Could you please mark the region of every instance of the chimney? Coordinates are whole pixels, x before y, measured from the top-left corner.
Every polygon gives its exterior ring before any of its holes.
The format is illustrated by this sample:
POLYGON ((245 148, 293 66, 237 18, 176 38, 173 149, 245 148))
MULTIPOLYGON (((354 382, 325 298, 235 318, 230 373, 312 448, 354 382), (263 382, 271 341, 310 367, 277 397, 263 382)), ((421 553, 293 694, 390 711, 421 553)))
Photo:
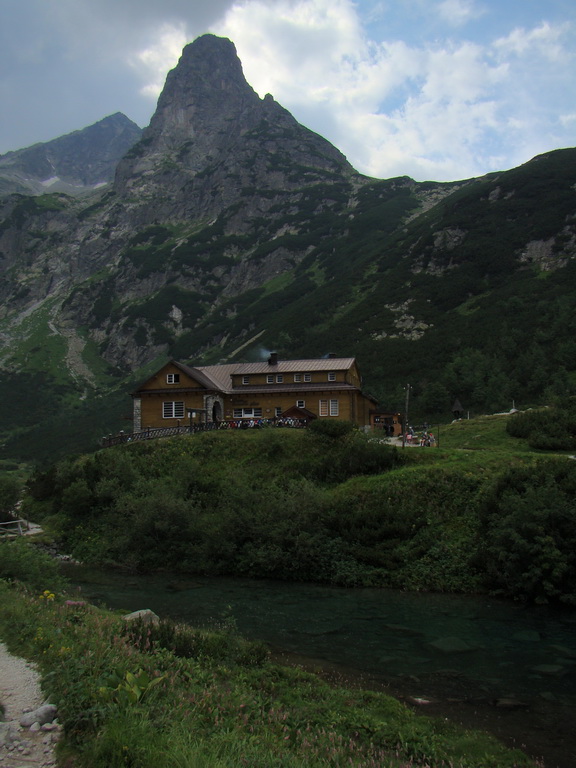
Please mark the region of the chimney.
POLYGON ((334 359, 336 358, 336 354, 332 352, 331 352, 327 354, 327 358, 330 359, 334 359))
POLYGON ((269 357, 268 362, 269 365, 274 366, 278 364, 278 356, 276 352, 272 352, 269 357))

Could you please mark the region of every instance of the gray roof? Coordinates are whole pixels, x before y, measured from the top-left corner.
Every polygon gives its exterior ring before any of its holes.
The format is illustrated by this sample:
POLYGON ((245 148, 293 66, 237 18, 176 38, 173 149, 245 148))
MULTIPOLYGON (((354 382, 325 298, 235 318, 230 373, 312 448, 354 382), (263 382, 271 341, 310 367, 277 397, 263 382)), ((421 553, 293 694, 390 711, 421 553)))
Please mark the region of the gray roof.
POLYGON ((320 371, 327 371, 348 370, 355 364, 355 358, 321 358, 317 359, 278 360, 276 364, 272 365, 267 362, 248 363, 237 365, 233 373, 245 375, 253 374, 280 373, 296 373, 320 371))
MULTIPOLYGON (((195 372, 199 372, 210 383, 208 388, 216 388, 222 391, 229 392, 233 391, 232 380, 232 375, 280 374, 348 370, 355 364, 355 358, 324 358, 318 359, 279 360, 273 365, 266 362, 228 364, 209 366, 201 366, 194 368, 183 366, 191 376, 200 382, 200 378, 195 372)), ((293 389, 310 389, 312 385, 308 381, 306 387, 296 385, 293 389)), ((242 391, 250 391, 248 387, 242 387, 242 391)), ((335 382, 330 382, 330 388, 334 388, 335 382)), ((277 386, 270 391, 279 391, 277 386)), ((258 391, 263 391, 263 387, 257 387, 258 391)))

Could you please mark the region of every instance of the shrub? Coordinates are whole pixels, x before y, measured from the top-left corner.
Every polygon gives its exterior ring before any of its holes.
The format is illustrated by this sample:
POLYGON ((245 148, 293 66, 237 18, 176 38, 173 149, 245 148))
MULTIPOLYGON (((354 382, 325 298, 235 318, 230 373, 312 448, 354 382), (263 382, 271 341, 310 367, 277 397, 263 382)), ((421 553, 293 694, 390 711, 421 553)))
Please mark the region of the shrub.
POLYGON ((224 662, 251 667, 261 666, 268 658, 269 652, 264 642, 245 640, 230 626, 212 630, 199 629, 165 619, 154 625, 146 625, 139 621, 126 623, 121 633, 142 652, 155 652, 159 649, 168 650, 178 657, 192 659, 211 658, 218 662, 224 662))
POLYGON ((576 450, 576 406, 568 400, 563 406, 539 410, 527 411, 515 415, 507 422, 507 431, 511 436, 527 439, 530 447, 541 450, 576 450))
POLYGON ((482 508, 479 548, 481 565, 485 573, 487 585, 493 592, 511 598, 542 603, 554 600, 576 605, 576 464, 567 459, 545 459, 530 466, 511 469, 499 478, 487 495, 482 508))
POLYGON ((0 540, 0 578, 21 582, 31 589, 41 592, 45 589, 57 590, 62 588, 65 582, 59 571, 58 563, 47 554, 39 550, 33 545, 20 538, 5 540, 0 540))
POLYGON ((20 496, 21 489, 20 484, 16 479, 6 475, 0 475, 0 521, 5 521, 12 518, 11 514, 14 510, 20 496))
POLYGON ((353 423, 348 421, 317 419, 313 419, 310 423, 308 428, 312 434, 328 438, 336 439, 341 438, 351 433, 354 429, 353 423))

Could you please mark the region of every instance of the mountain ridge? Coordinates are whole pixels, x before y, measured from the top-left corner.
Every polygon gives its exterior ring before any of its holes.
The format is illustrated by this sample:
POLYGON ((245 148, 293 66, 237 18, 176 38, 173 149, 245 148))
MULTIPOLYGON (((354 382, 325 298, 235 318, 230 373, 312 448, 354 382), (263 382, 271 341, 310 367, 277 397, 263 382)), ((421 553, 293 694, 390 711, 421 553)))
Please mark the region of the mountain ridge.
POLYGON ((83 129, 74 131, 61 137, 0 155, 0 196, 15 193, 36 195, 48 192, 57 192, 75 195, 86 193, 112 182, 118 161, 140 137, 141 129, 124 115, 119 111, 83 129))

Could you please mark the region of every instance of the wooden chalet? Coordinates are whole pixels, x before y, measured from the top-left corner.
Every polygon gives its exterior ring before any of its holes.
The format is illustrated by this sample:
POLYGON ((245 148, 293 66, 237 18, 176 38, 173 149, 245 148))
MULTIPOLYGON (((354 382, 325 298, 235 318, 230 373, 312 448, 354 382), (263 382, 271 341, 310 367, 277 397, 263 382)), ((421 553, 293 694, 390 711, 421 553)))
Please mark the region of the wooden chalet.
POLYGON ((283 418, 291 418, 309 421, 314 418, 348 420, 361 427, 370 425, 370 411, 377 403, 372 397, 362 392, 361 378, 354 358, 339 358, 332 356, 318 359, 280 360, 274 352, 266 362, 240 363, 193 367, 173 361, 167 363, 132 393, 133 403, 134 433, 152 428, 176 426, 180 423, 241 422, 248 420, 277 420, 283 418))

